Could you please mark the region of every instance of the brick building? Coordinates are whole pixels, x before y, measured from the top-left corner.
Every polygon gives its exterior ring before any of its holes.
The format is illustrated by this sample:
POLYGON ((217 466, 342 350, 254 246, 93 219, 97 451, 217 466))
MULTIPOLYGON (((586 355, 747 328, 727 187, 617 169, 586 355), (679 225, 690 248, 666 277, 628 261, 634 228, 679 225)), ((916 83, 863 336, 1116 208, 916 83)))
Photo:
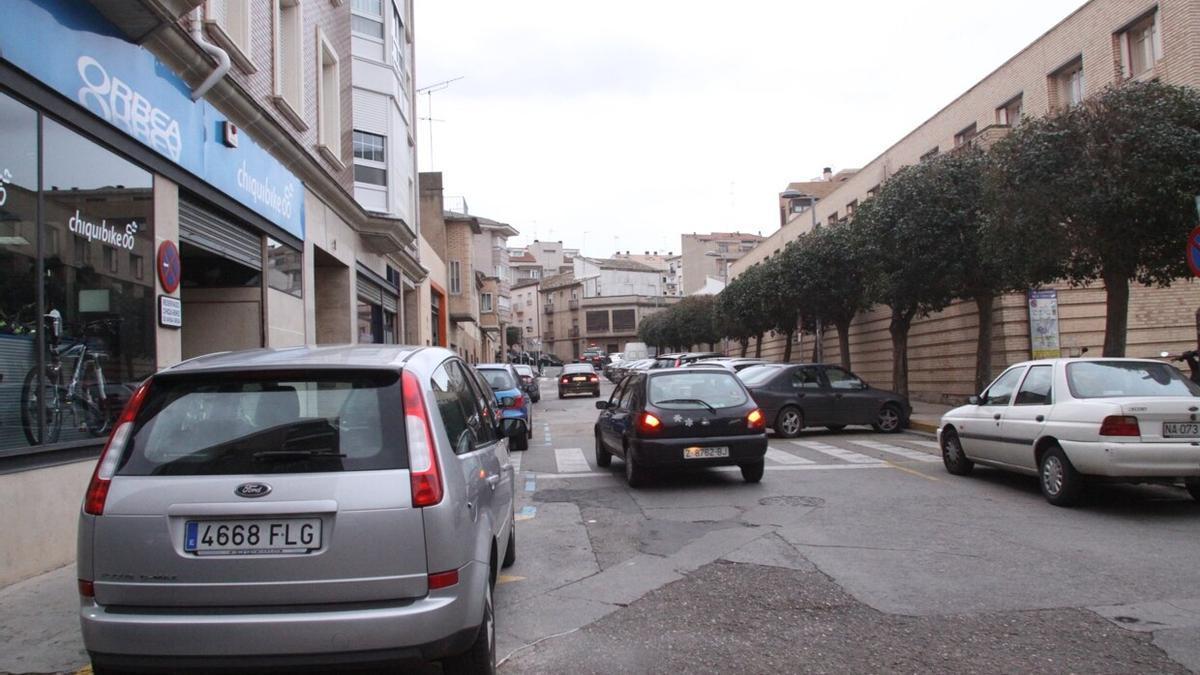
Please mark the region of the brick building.
MULTIPOLYGON (((787 217, 784 225, 730 267, 731 277, 780 250, 789 241, 819 225, 852 221, 854 206, 868 198, 899 168, 972 141, 990 143, 1026 116, 1039 116, 1097 93, 1106 86, 1130 79, 1158 79, 1171 84, 1200 86, 1200 3, 1195 0, 1091 0, 844 181, 817 201, 812 212, 787 217)), ((932 316, 915 321, 909 340, 910 392, 918 400, 957 402, 972 392, 977 324, 973 302, 959 302, 932 316)), ((1162 350, 1177 351, 1195 345, 1194 309, 1200 304, 1200 284, 1184 279, 1167 289, 1131 288, 1127 353, 1132 356, 1155 356, 1162 350)), ((1102 343, 1105 311, 1103 285, 1095 284, 1081 289, 1058 285, 1060 347, 1064 355, 1077 355, 1085 347, 1097 354, 1102 343)), ((860 315, 851 327, 850 346, 853 368, 874 385, 890 386, 891 356, 887 311, 878 308, 860 315)), ((1012 363, 1031 357, 1030 324, 1025 295, 1012 294, 996 299, 993 365, 997 372, 1012 363)), ((824 345, 825 360, 836 361, 839 357, 835 336, 830 331, 824 345)), ((779 337, 764 343, 764 355, 778 358, 784 348, 779 337)), ((781 194, 781 210, 791 211, 787 192, 781 194)), ((810 354, 811 343, 793 354, 810 354)))
POLYGON ((763 239, 760 235, 740 232, 715 232, 707 234, 687 234, 681 235, 680 279, 678 285, 681 295, 690 295, 706 287, 709 277, 724 283, 727 281, 727 272, 737 260, 750 251, 763 239))

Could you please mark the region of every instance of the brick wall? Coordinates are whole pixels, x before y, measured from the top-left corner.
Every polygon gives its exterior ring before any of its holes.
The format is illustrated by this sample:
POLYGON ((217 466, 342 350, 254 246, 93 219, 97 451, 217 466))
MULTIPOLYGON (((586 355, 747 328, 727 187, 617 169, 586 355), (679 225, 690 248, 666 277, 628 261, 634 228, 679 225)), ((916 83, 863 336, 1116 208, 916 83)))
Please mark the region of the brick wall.
MULTIPOLYGON (((996 123, 995 109, 1020 93, 1025 115, 1044 115, 1050 110, 1050 75, 1082 53, 1087 96, 1118 80, 1116 33, 1157 6, 1148 0, 1092 0, 896 143, 816 205, 817 223, 825 223, 832 212, 844 213, 850 200, 864 201, 868 191, 936 146, 943 152, 954 146, 954 135, 974 122, 980 130, 996 123)), ((915 322, 909 337, 909 387, 914 400, 957 401, 973 392, 977 323, 974 302, 958 302, 943 311, 915 322)), ((1166 289, 1135 287, 1131 291, 1127 355, 1154 356, 1163 350, 1178 351, 1196 345, 1195 312, 1200 303, 1200 283, 1183 280, 1166 289)), ((1200 0, 1163 0, 1157 4, 1163 55, 1153 74, 1168 83, 1200 87, 1200 0)), ((1078 354, 1082 346, 1098 356, 1103 343, 1105 301, 1102 283, 1080 289, 1059 284, 1060 340, 1066 354, 1078 354)), ((888 309, 878 307, 857 317, 851 328, 850 346, 853 369, 874 385, 891 387, 891 350, 888 309)), ((1010 294, 996 300, 992 367, 996 374, 1007 365, 1030 358, 1028 314, 1023 294, 1010 294)), ((732 277, 811 228, 811 218, 796 218, 730 267, 732 277)), ((782 337, 764 339, 763 356, 777 361, 783 356, 782 337)), ((829 328, 824 347, 825 361, 839 361, 836 332, 829 328)), ((810 359, 813 337, 805 336, 802 344, 794 346, 792 361, 810 359)), ((741 348, 731 343, 729 351, 737 354, 741 348)))

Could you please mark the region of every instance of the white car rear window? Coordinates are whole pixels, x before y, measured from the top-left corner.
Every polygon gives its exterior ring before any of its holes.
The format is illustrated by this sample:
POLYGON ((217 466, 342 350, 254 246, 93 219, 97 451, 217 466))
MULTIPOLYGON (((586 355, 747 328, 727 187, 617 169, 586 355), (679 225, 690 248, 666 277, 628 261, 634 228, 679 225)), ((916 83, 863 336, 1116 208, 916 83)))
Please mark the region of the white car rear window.
POLYGON ((1200 396, 1200 387, 1184 376, 1179 370, 1168 364, 1150 361, 1082 361, 1068 364, 1066 368, 1068 384, 1073 397, 1081 398, 1200 396))

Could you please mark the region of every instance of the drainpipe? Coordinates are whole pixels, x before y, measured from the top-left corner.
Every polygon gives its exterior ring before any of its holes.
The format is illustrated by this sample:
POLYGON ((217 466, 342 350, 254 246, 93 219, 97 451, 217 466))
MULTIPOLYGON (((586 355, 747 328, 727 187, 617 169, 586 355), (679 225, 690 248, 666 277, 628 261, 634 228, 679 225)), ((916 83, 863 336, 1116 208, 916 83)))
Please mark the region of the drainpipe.
POLYGON ((207 41, 203 34, 203 11, 202 6, 198 6, 191 14, 191 36, 198 46, 217 61, 217 66, 201 84, 192 91, 190 98, 194 101, 198 100, 214 86, 230 69, 230 57, 225 50, 207 41))

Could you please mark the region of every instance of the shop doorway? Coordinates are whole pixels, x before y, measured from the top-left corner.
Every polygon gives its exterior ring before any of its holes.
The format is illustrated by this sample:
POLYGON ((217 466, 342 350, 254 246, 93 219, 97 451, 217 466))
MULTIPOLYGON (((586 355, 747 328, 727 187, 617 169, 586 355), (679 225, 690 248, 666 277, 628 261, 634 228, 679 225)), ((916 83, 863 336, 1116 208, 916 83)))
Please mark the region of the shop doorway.
POLYGON ((314 308, 316 339, 316 344, 347 344, 352 342, 351 299, 351 277, 349 267, 332 255, 315 246, 313 250, 314 280, 314 308))
POLYGON ((263 347, 261 270, 254 269, 184 241, 180 245, 182 276, 180 292, 184 320, 181 332, 182 358, 186 359, 214 352, 263 347))

